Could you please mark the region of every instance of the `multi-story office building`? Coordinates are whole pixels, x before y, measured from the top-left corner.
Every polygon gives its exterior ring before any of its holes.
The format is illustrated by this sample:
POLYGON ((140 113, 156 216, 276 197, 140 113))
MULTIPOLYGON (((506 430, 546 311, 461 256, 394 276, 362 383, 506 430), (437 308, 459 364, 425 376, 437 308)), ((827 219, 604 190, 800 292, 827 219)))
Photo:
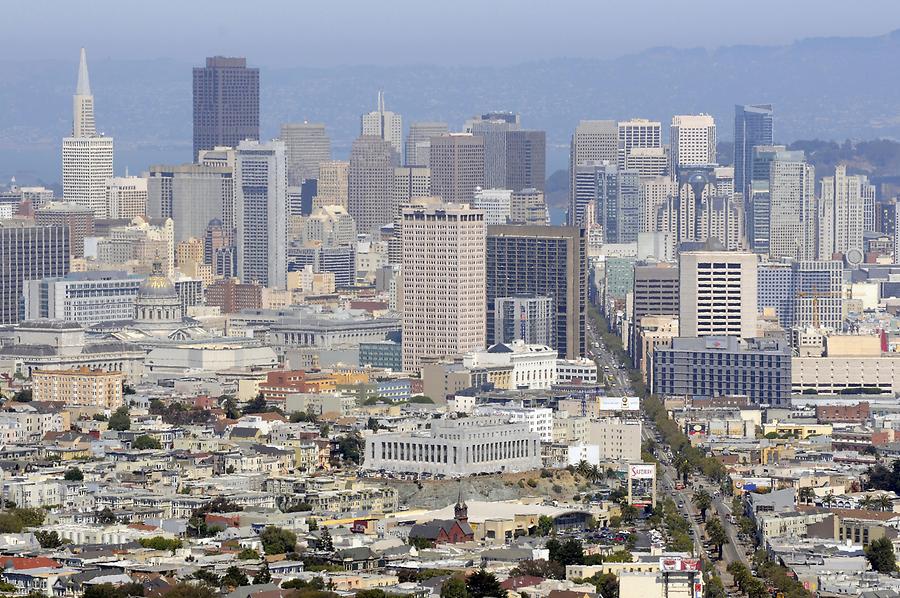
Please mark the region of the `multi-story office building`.
POLYGON ((642 177, 639 184, 639 203, 641 207, 640 218, 640 232, 656 232, 666 230, 662 223, 665 219, 664 214, 669 199, 677 194, 678 186, 670 177, 661 175, 652 177, 642 177))
POLYGON ((152 218, 172 218, 174 225, 174 238, 176 243, 193 237, 202 238, 212 220, 219 220, 224 228, 234 227, 234 172, 232 167, 185 164, 181 165, 155 165, 150 167, 147 183, 147 214, 152 218))
POLYGON ((97 218, 108 218, 106 181, 113 176, 113 138, 97 134, 94 116, 94 100, 90 86, 85 50, 81 48, 81 53, 76 91, 73 97, 73 124, 72 135, 62 140, 62 161, 63 195, 64 200, 90 209, 97 218))
MULTIPOLYGON (((474 416, 489 416, 506 418, 513 423, 522 422, 527 424, 530 431, 539 435, 542 442, 552 442, 554 425, 553 420, 553 410, 548 407, 525 407, 510 405, 501 406, 497 405, 484 405, 475 407, 474 416)), ((555 364, 552 369, 555 380, 555 364)))
POLYGON ((532 297, 498 297, 494 300, 495 304, 494 311, 494 342, 498 344, 510 343, 514 341, 521 341, 533 345, 543 345, 555 347, 555 341, 554 334, 556 330, 555 314, 552 297, 546 296, 534 296, 532 297))
POLYGON ((782 327, 786 330, 793 328, 824 328, 834 330, 841 330, 844 314, 843 284, 844 274, 842 262, 827 260, 787 260, 780 262, 760 262, 758 269, 758 309, 773 308, 782 327))
POLYGON ((639 419, 625 419, 614 417, 608 417, 590 421, 585 439, 587 444, 599 446, 600 460, 635 462, 641 461, 642 425, 639 419))
POLYGON ((423 356, 449 356, 482 349, 485 345, 485 231, 484 212, 462 204, 446 204, 435 198, 429 198, 403 210, 402 264, 403 280, 403 370, 418 373, 423 356))
POLYGON ((662 149, 661 142, 661 122, 636 118, 626 121, 618 121, 618 147, 617 166, 621 171, 628 168, 629 159, 634 149, 662 149))
POLYGON ((285 146, 280 140, 262 144, 256 141, 244 141, 237 147, 235 173, 236 235, 238 275, 243 283, 257 282, 264 286, 272 288, 285 288, 287 269, 287 180, 285 146))
POLYGON ((421 166, 428 167, 430 164, 430 146, 431 138, 441 136, 446 134, 450 131, 447 123, 439 122, 416 122, 410 124, 409 130, 405 146, 405 157, 404 164, 408 166, 421 166))
POLYGON ((616 164, 618 159, 618 122, 611 120, 589 120, 579 122, 572 136, 570 144, 570 191, 568 221, 570 225, 580 224, 583 217, 583 205, 578 210, 575 194, 575 180, 577 167, 584 163, 603 163, 616 164))
POLYGON ((713 117, 705 114, 697 115, 679 115, 673 116, 670 128, 670 153, 672 172, 677 174, 684 167, 709 165, 716 163, 716 125, 713 117))
POLYGON ((289 272, 303 271, 306 266, 312 266, 314 273, 331 272, 334 276, 334 282, 337 287, 349 287, 356 281, 356 257, 355 248, 349 245, 339 246, 323 246, 319 245, 307 246, 292 246, 288 248, 287 264, 289 272))
POLYGON ((663 395, 701 397, 711 397, 742 395, 748 397, 753 404, 779 406, 790 404, 791 384, 791 348, 785 341, 768 339, 753 339, 743 340, 729 336, 694 338, 679 337, 672 339, 672 347, 657 347, 653 355, 653 393, 663 395))
POLYGON ((512 191, 508 189, 482 189, 478 188, 475 191, 471 206, 485 211, 485 221, 487 225, 494 225, 507 224, 511 219, 511 205, 512 191))
POLYGON ((679 323, 681 336, 688 337, 717 336, 735 336, 741 338, 757 337, 757 255, 749 252, 732 252, 723 250, 721 244, 709 242, 703 251, 681 251, 679 265, 679 323))
POLYGON ((506 152, 506 174, 505 187, 514 191, 533 188, 543 191, 546 177, 546 132, 537 130, 515 130, 507 133, 506 152))
POLYGON ((240 312, 244 310, 261 308, 263 299, 263 287, 258 284, 243 284, 233 277, 215 282, 206 289, 206 305, 218 307, 222 313, 227 314, 240 312))
POLYGON ((313 208, 327 205, 338 205, 348 209, 348 179, 350 163, 346 161, 339 161, 333 160, 320 163, 319 168, 319 175, 317 181, 317 195, 313 200, 313 208))
POLYGON ((678 268, 672 264, 660 263, 649 265, 635 265, 634 270, 633 297, 633 320, 638 323, 643 316, 654 315, 679 315, 679 289, 680 281, 678 268))
POLYGON ((365 342, 359 343, 359 363, 361 367, 367 367, 382 368, 397 372, 402 371, 402 347, 400 343, 389 340, 365 342))
POLYGON ((483 143, 483 186, 491 188, 502 188, 506 187, 508 162, 507 157, 508 133, 518 129, 518 122, 509 122, 503 119, 490 119, 482 117, 481 119, 473 120, 469 126, 471 134, 481 138, 483 143))
POLYGON ((573 359, 586 353, 587 267, 587 242, 585 230, 577 227, 507 225, 489 227, 487 241, 487 339, 489 345, 496 343, 497 331, 496 298, 542 296, 551 298, 553 302, 553 346, 562 358, 573 359))
POLYGON ((625 169, 638 172, 642 178, 659 177, 667 176, 669 172, 669 161, 668 148, 663 147, 649 148, 644 148, 638 147, 630 150, 625 159, 625 169))
POLYGON ((806 163, 804 153, 800 151, 775 152, 769 164, 769 255, 773 258, 815 259, 817 252, 817 214, 814 190, 815 184, 815 174, 814 167, 806 163))
POLYGON ((134 302, 144 278, 139 275, 129 274, 123 271, 90 271, 86 272, 74 272, 59 278, 48 278, 26 281, 24 291, 25 319, 31 320, 41 318, 71 321, 87 326, 107 321, 122 320, 131 320, 134 316, 134 302))
POLYGON ((84 258, 84 238, 93 236, 95 220, 93 211, 87 207, 65 202, 51 202, 38 209, 35 213, 35 225, 40 226, 60 226, 68 229, 70 245, 70 257, 75 258, 84 258))
POLYGON ((402 166, 394 169, 392 209, 393 219, 396 223, 399 218, 402 208, 408 205, 411 199, 419 197, 431 197, 431 172, 428 167, 418 166, 402 166))
POLYGON ((862 262, 864 257, 863 233, 866 229, 866 198, 871 197, 874 201, 874 189, 865 176, 847 176, 845 163, 836 166, 834 176, 822 177, 818 221, 819 226, 818 239, 818 260, 831 260, 835 254, 841 254, 851 263, 858 264, 862 262))
POLYGON ((741 193, 744 198, 748 196, 752 172, 753 148, 759 146, 771 146, 774 142, 774 113, 772 104, 760 104, 756 105, 735 105, 734 134, 734 189, 736 193, 741 193))
POLYGON ((148 183, 146 177, 114 177, 107 180, 106 187, 108 218, 113 219, 131 219, 137 216, 147 215, 148 183))
POLYGON ((122 372, 82 367, 77 369, 59 370, 42 369, 34 371, 32 375, 33 400, 41 402, 60 402, 67 406, 90 406, 113 411, 124 404, 123 387, 125 376, 122 372))
POLYGON ((393 207, 394 181, 394 171, 398 164, 398 155, 389 141, 374 135, 365 135, 356 139, 352 144, 348 175, 348 211, 355 220, 360 234, 367 234, 377 231, 383 226, 394 221, 393 207))
POLYGON ((532 224, 536 225, 549 223, 549 212, 544 197, 544 193, 534 188, 528 188, 518 191, 514 191, 510 197, 510 223, 523 224, 532 224))
POLYGON ((211 150, 217 147, 237 147, 243 140, 259 140, 259 68, 247 68, 245 58, 230 58, 218 56, 206 58, 206 67, 194 67, 193 72, 193 160, 198 160, 200 150, 211 150))
POLYGON ((484 186, 485 137, 469 134, 450 134, 431 138, 430 159, 432 193, 448 203, 471 203, 477 188, 484 186))
POLYGON ((576 224, 585 225, 585 206, 592 205, 596 206, 595 222, 602 228, 604 241, 608 243, 627 243, 636 241, 640 226, 640 178, 638 173, 633 171, 620 171, 611 162, 590 163, 584 162, 576 167, 575 184, 575 202, 573 206, 576 224))
POLYGON ((319 164, 331 160, 331 142, 326 132, 324 124, 302 122, 285 124, 281 125, 280 139, 285 142, 289 186, 299 186, 305 180, 319 178, 319 164))
POLYGON ((361 116, 361 136, 374 136, 389 143, 398 157, 402 155, 403 150, 402 137, 403 132, 401 115, 385 109, 384 92, 378 91, 377 110, 361 116))
POLYGON ((526 422, 513 423, 504 417, 485 416, 456 419, 434 420, 429 435, 396 432, 375 434, 366 437, 364 468, 376 471, 423 473, 453 477, 462 477, 482 473, 529 471, 541 466, 540 436, 530 430, 526 422))
POLYGON ((4 264, 0 271, 0 324, 10 324, 19 322, 22 299, 26 281, 47 278, 61 277, 68 274, 70 266, 70 252, 69 229, 63 226, 33 226, 26 221, 0 220, 0 264, 4 264))

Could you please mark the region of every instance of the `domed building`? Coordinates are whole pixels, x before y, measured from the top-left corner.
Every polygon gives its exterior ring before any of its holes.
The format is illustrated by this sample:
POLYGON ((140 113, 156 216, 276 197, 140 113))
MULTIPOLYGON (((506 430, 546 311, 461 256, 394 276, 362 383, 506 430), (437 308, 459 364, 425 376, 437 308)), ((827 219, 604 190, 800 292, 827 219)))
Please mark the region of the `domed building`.
POLYGON ((134 319, 136 324, 140 326, 146 325, 152 327, 173 325, 177 328, 181 326, 183 317, 181 300, 176 291, 174 284, 154 267, 154 271, 140 287, 134 302, 134 319))

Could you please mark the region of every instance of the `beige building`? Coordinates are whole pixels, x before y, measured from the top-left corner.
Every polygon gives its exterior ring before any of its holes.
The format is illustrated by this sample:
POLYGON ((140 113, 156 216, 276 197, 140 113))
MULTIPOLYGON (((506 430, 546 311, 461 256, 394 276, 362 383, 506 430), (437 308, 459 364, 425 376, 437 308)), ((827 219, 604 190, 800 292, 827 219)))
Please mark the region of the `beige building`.
POLYGON ((347 208, 348 202, 348 177, 349 165, 348 161, 331 160, 319 163, 319 177, 317 181, 317 195, 313 199, 313 208, 327 205, 337 205, 347 208))
POLYGON ((512 192, 510 199, 510 210, 509 219, 510 223, 540 225, 549 223, 549 215, 543 192, 533 188, 529 188, 512 192))
POLYGON ((49 401, 62 402, 67 405, 87 405, 103 407, 109 409, 116 409, 123 404, 123 392, 124 374, 120 372, 110 372, 85 368, 68 370, 35 370, 32 374, 32 381, 33 400, 38 401, 49 401))
POLYGON ((711 242, 707 244, 707 250, 680 253, 679 316, 679 328, 681 337, 732 336, 743 338, 753 338, 757 336, 757 255, 746 252, 732 252, 721 250, 721 244, 711 242))
POLYGON ((619 418, 604 418, 589 422, 586 444, 599 446, 601 460, 611 460, 637 462, 641 460, 641 434, 642 428, 640 420, 626 420, 619 418))
POLYGON ((288 185, 293 186, 299 186, 305 179, 316 179, 319 175, 319 164, 331 160, 331 142, 326 132, 324 124, 302 122, 283 124, 281 128, 280 139, 285 142, 287 163, 288 185))
POLYGON ((449 203, 469 204, 473 199, 476 189, 484 186, 484 162, 485 158, 484 137, 467 134, 449 134, 431 139, 430 155, 431 183, 432 194, 449 203))
POLYGON ((486 335, 485 303, 486 291, 485 255, 486 251, 486 229, 483 212, 464 205, 442 203, 438 198, 430 198, 403 210, 402 268, 403 272, 403 370, 410 372, 419 372, 421 358, 428 355, 435 356, 455 355, 482 349, 485 345, 486 335))
POLYGON ((137 216, 144 216, 147 212, 148 188, 147 178, 130 176, 132 177, 114 177, 106 180, 106 197, 109 219, 131 219, 137 216))
POLYGON ((716 125, 713 117, 705 114, 697 115, 677 115, 672 118, 670 130, 670 152, 672 171, 677 173, 677 169, 684 166, 702 166, 716 163, 716 125))

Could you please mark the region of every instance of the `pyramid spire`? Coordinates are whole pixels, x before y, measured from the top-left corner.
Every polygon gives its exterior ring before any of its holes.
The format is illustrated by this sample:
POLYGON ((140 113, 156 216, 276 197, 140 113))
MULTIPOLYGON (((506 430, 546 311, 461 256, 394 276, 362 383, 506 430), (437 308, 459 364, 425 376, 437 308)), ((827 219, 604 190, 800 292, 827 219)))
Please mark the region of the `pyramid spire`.
POLYGON ((80 60, 77 84, 75 93, 78 95, 90 96, 91 94, 90 84, 88 71, 85 48, 82 47, 80 53, 80 60))

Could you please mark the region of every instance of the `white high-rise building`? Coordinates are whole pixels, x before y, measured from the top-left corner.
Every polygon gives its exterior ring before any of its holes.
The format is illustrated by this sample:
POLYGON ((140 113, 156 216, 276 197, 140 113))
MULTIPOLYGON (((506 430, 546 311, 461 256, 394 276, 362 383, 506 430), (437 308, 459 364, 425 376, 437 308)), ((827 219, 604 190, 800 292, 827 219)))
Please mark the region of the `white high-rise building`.
POLYGON ((361 136, 376 136, 391 143, 398 157, 403 154, 402 135, 402 118, 400 114, 385 110, 384 92, 378 91, 378 106, 377 110, 363 115, 361 121, 361 136))
POLYGON ((402 264, 403 284, 402 331, 403 370, 418 373, 424 356, 451 356, 484 349, 486 339, 486 228, 483 211, 461 204, 447 204, 436 198, 426 198, 403 210, 402 264))
POLYGON ((627 169, 628 158, 634 149, 661 149, 661 123, 657 121, 650 121, 646 119, 633 119, 626 121, 619 121, 618 126, 618 151, 617 166, 620 171, 627 169))
POLYGON ((287 218, 288 214, 286 156, 285 143, 277 140, 265 143, 246 139, 238 146, 236 154, 235 183, 238 274, 243 283, 257 282, 271 288, 285 288, 287 271, 287 218))
POLYGON ((697 115, 679 115, 673 116, 670 129, 670 155, 673 174, 677 174, 679 168, 686 166, 708 165, 716 163, 716 125, 713 117, 705 114, 697 115))
POLYGON ((126 177, 115 177, 108 179, 106 184, 108 217, 112 219, 131 219, 137 216, 147 215, 148 185, 147 178, 141 177, 128 176, 126 177))
POLYGON ((113 138, 97 135, 94 114, 94 101, 90 86, 85 51, 82 47, 81 52, 76 91, 73 97, 73 121, 72 136, 63 138, 62 147, 63 200, 91 209, 96 218, 108 218, 106 181, 113 177, 113 138))
POLYGON ((834 254, 839 253, 848 258, 851 262, 860 263, 863 258, 864 246, 863 235, 865 227, 865 210, 864 187, 869 187, 868 182, 857 176, 847 176, 845 164, 836 166, 834 176, 824 177, 821 182, 821 191, 819 209, 819 227, 818 260, 830 260, 834 254))
POLYGON ((757 336, 757 313, 758 255, 746 252, 726 251, 716 240, 710 240, 704 250, 681 252, 679 260, 679 329, 681 337, 729 336, 752 338, 757 336))
POLYGON ((318 178, 319 172, 319 164, 331 160, 331 142, 326 132, 325 125, 313 123, 304 122, 283 124, 281 128, 280 139, 285 142, 287 155, 288 171, 288 181, 290 186, 299 186, 305 180, 318 178))
POLYGON ((662 223, 662 215, 660 211, 664 211, 668 199, 675 196, 678 191, 677 185, 669 176, 658 176, 650 178, 642 178, 639 189, 641 211, 640 220, 640 232, 652 232, 668 230, 662 223))
POLYGON ((817 251, 817 212, 814 192, 815 184, 815 168, 805 162, 805 157, 802 151, 785 151, 776 153, 770 164, 769 175, 769 255, 774 258, 792 258, 806 260, 816 259, 817 251))
POLYGON ((508 223, 511 218, 511 213, 512 191, 507 189, 479 189, 475 191, 472 206, 485 211, 485 221, 487 225, 503 225, 508 223))
POLYGON ((436 137, 447 134, 449 130, 447 123, 437 122, 417 122, 411 124, 406 142, 404 164, 410 166, 429 166, 430 148, 430 141, 431 137, 436 137))

